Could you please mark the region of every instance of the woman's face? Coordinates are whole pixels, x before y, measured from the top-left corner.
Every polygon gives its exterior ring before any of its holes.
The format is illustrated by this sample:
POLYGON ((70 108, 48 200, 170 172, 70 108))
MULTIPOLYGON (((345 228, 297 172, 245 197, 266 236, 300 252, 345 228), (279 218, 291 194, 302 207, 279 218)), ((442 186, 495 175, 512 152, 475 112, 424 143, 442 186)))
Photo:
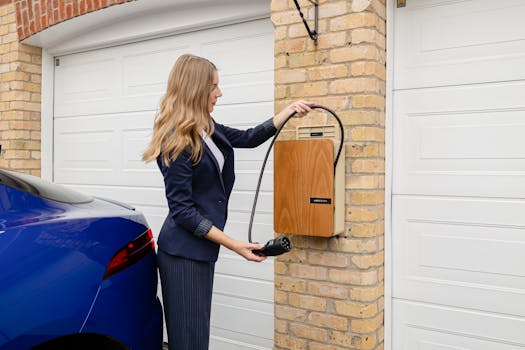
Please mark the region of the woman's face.
POLYGON ((209 105, 209 112, 210 114, 213 110, 218 98, 222 96, 222 93, 219 87, 219 82, 218 73, 214 71, 214 75, 213 84, 212 90, 209 95, 209 101, 208 99, 209 105))

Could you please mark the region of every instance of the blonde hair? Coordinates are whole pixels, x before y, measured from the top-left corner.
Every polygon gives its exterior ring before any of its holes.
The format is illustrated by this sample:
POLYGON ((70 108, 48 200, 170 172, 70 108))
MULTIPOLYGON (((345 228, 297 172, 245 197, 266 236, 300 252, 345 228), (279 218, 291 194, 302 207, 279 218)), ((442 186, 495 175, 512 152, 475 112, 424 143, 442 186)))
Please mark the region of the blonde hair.
POLYGON ((200 136, 203 130, 210 136, 214 131, 214 125, 209 112, 209 95, 213 89, 214 76, 217 69, 213 63, 204 58, 188 54, 184 54, 177 59, 169 75, 166 93, 161 100, 159 113, 155 119, 152 138, 147 148, 143 154, 142 159, 147 162, 154 160, 162 154, 163 165, 167 166, 179 156, 181 152, 187 151, 191 154, 190 159, 197 164, 201 159, 204 147, 200 136))

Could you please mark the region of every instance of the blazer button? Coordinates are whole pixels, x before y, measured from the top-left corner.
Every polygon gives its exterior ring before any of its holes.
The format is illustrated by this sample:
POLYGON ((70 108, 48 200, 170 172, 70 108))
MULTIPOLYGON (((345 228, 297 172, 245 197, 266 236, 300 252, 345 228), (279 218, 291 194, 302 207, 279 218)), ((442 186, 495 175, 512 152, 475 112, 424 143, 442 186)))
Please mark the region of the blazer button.
POLYGON ((223 202, 224 201, 220 200, 219 199, 218 204, 222 204, 223 202))

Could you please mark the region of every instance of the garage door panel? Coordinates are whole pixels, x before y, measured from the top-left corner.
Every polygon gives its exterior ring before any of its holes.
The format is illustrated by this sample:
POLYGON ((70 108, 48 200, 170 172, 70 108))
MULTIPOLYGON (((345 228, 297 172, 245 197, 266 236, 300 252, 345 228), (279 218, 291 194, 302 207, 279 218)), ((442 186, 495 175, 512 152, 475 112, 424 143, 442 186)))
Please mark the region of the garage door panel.
POLYGON ((416 349, 427 350, 516 350, 525 348, 525 318, 494 314, 435 305, 430 305, 399 300, 394 300, 392 308, 395 316, 393 321, 394 335, 392 342, 392 348, 398 350, 411 350, 416 349))
POLYGON ((525 57, 525 24, 522 19, 525 8, 525 4, 520 0, 494 1, 487 0, 469 1, 455 1, 423 0, 396 11, 395 30, 396 34, 395 67, 395 89, 404 89, 418 87, 437 86, 524 79, 525 75, 525 67, 522 62, 525 57))
POLYGON ((416 197, 396 196, 393 202, 393 298, 408 299, 495 312, 525 316, 525 306, 522 301, 525 296, 525 264, 523 264, 523 251, 525 251, 525 218, 515 214, 525 210, 525 201, 504 200, 416 197))
POLYGON ((525 102, 517 97, 525 93, 525 82, 468 87, 457 87, 403 91, 396 91, 394 95, 395 112, 394 117, 394 155, 395 159, 393 192, 397 194, 430 194, 443 195, 525 197, 525 140, 522 136, 525 132, 525 102), (498 98, 486 98, 489 96, 498 96, 498 98))

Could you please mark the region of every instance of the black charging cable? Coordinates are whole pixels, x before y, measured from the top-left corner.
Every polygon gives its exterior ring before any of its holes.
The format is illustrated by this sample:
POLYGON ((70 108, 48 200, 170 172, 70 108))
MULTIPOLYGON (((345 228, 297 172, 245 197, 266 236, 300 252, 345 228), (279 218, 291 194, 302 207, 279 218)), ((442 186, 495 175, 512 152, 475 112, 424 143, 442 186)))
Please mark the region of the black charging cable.
MULTIPOLYGON (((257 185, 249 223, 248 234, 248 239, 251 244, 252 242, 252 229, 256 206, 259 192, 265 167, 271 150, 278 136, 286 123, 295 116, 296 112, 289 115, 277 130, 269 146, 262 164, 260 173, 257 185)), ((274 256, 283 254, 291 250, 291 242, 286 236, 282 236, 270 240, 265 244, 263 248, 252 251, 254 254, 264 256, 274 256)), ((334 163, 334 177, 335 175, 335 170, 339 160, 344 141, 344 130, 342 122, 335 112, 328 108, 320 105, 311 105, 310 109, 322 109, 330 113, 338 122, 340 129, 340 143, 334 163)))

